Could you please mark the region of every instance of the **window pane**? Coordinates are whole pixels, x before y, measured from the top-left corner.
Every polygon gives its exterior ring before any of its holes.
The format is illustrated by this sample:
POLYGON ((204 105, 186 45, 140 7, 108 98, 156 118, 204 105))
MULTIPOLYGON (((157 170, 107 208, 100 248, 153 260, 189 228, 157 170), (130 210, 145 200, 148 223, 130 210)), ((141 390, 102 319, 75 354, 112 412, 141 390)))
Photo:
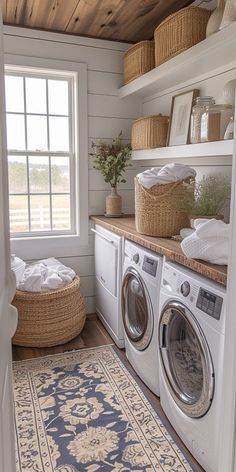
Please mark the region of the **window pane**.
POLYGON ((46 231, 51 229, 50 226, 50 205, 49 196, 35 195, 31 195, 30 198, 31 220, 31 230, 34 231, 46 231))
POLYGON ((36 156, 34 157, 29 157, 29 173, 30 189, 30 193, 49 193, 49 162, 48 157, 40 156, 36 156))
POLYGON ((70 195, 52 195, 52 224, 53 230, 69 230, 71 229, 70 220, 70 195))
POLYGON ((28 148, 29 150, 38 151, 43 151, 47 150, 47 121, 46 117, 40 116, 27 115, 27 130, 28 148))
POLYGON ((6 110, 9 112, 24 112, 24 96, 23 79, 22 77, 5 75, 5 83, 6 105, 6 110))
POLYGON ((66 81, 54 80, 49 80, 48 83, 48 90, 49 110, 49 114, 62 115, 68 115, 68 82, 66 81))
POLYGON ((9 187, 9 192, 12 193, 27 193, 27 176, 26 157, 16 156, 9 156, 8 159, 8 165, 9 187))
POLYGON ((25 150, 25 136, 24 119, 24 115, 21 115, 7 114, 7 143, 8 149, 15 150, 25 150))
POLYGON ((10 196, 9 198, 10 214, 10 231, 13 232, 25 232, 29 231, 28 222, 28 201, 27 196, 10 196))
POLYGON ((49 117, 50 140, 50 150, 53 151, 69 151, 69 139, 68 122, 68 118, 56 117, 49 117))
POLYGON ((51 174, 52 192, 59 193, 65 193, 70 191, 70 183, 69 162, 69 158, 67 157, 51 157, 51 174))
POLYGON ((25 79, 26 83, 26 107, 27 113, 40 113, 45 114, 46 112, 46 80, 41 78, 27 78, 25 79))

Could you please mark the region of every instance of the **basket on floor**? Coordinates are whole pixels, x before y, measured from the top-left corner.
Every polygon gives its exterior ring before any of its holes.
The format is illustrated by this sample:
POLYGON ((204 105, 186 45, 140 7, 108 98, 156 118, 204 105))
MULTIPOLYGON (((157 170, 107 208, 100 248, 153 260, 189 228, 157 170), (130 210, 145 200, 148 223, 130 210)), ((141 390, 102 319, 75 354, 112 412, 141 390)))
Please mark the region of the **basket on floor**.
POLYGON ((78 335, 83 328, 85 321, 85 308, 84 299, 80 292, 80 279, 78 275, 69 285, 59 289, 46 292, 36 293, 17 290, 12 304, 18 309, 18 326, 15 334, 13 338, 13 344, 21 346, 38 347, 48 347, 63 344, 69 341, 78 335))
POLYGON ((128 83, 140 76, 146 73, 155 67, 154 41, 145 40, 138 43, 130 47, 124 54, 124 84, 128 83))
POLYGON ((174 57, 184 51, 190 48, 199 42, 205 39, 206 35, 206 29, 209 18, 211 14, 211 11, 202 8, 190 6, 182 9, 166 18, 155 30, 154 34, 155 44, 155 67, 174 57))
POLYGON ((194 194, 194 179, 190 178, 180 181, 172 183, 160 185, 155 185, 149 189, 140 184, 137 178, 135 178, 135 217, 136 229, 139 233, 151 236, 160 237, 170 237, 179 234, 181 229, 185 227, 189 227, 189 217, 188 219, 189 210, 194 194))

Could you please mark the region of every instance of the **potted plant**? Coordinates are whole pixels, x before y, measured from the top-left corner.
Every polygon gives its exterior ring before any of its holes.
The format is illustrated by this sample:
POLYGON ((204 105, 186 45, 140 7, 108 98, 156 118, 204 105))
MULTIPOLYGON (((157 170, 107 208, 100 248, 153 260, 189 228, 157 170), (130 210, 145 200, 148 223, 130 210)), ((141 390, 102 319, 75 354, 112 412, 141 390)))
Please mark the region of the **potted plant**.
POLYGON ((217 176, 204 176, 201 181, 197 182, 195 185, 195 195, 193 203, 191 207, 190 223, 191 227, 194 227, 194 219, 201 218, 212 219, 210 218, 220 219, 224 220, 224 216, 221 213, 225 206, 227 201, 230 196, 230 192, 231 188, 230 183, 227 177, 217 176))
POLYGON ((122 135, 122 131, 117 137, 113 139, 111 144, 100 141, 97 144, 93 142, 92 145, 92 151, 90 154, 94 159, 94 164, 93 168, 100 171, 104 178, 105 182, 110 184, 111 188, 111 193, 106 198, 106 211, 105 215, 109 217, 122 216, 122 201, 121 197, 117 192, 117 186, 119 182, 125 183, 126 181, 122 176, 126 168, 131 165, 129 161, 131 156, 131 146, 123 144, 122 135))

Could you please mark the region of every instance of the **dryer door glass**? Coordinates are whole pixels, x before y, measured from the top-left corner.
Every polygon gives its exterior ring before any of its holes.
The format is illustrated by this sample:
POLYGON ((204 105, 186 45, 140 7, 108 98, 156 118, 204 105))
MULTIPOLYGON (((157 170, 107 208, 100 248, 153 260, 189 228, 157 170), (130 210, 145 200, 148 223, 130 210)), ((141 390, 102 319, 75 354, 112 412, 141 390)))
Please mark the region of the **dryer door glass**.
POLYGON ((153 317, 151 305, 148 295, 141 278, 135 269, 131 268, 126 271, 122 286, 122 312, 125 331, 127 336, 133 345, 139 350, 144 350, 149 344, 151 339, 153 327, 153 317))
POLYGON ((206 339, 197 321, 189 310, 180 303, 174 302, 166 306, 161 315, 160 328, 160 335, 161 357, 167 382, 171 393, 178 405, 184 413, 191 417, 202 417, 208 410, 212 401, 214 386, 214 377, 212 361, 206 339))

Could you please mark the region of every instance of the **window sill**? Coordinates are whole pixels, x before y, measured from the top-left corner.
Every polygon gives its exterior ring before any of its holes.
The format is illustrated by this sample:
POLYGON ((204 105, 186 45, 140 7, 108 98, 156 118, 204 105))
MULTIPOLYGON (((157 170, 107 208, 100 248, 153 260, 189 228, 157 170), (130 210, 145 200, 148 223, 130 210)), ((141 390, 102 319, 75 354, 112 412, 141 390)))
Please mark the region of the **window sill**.
POLYGON ((68 235, 44 237, 11 238, 11 253, 13 253, 24 260, 40 259, 50 257, 64 257, 86 255, 92 253, 93 245, 91 237, 87 236, 82 238, 77 235, 68 235))

